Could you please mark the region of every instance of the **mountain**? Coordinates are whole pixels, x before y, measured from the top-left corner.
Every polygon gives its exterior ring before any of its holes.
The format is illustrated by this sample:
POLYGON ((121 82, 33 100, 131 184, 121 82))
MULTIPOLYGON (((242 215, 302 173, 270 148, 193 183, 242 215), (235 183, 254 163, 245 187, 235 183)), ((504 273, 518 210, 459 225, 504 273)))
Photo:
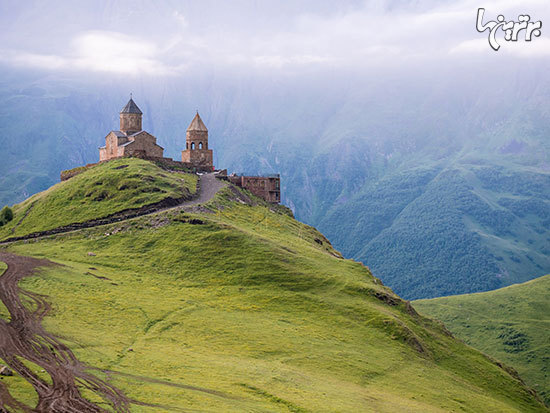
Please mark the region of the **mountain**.
POLYGON ((525 166, 511 164, 503 165, 481 158, 468 157, 464 159, 446 160, 434 166, 426 165, 391 173, 363 187, 346 203, 332 207, 318 225, 345 254, 370 264, 376 273, 398 293, 408 298, 429 297, 490 290, 528 279, 522 273, 522 269, 537 275, 545 273, 550 267, 549 233, 550 223, 550 174, 525 166))
POLYGON ((488 292, 415 301, 414 305, 421 313, 442 320, 451 331, 468 344, 506 363, 516 369, 529 385, 536 389, 546 402, 550 405, 550 373, 547 369, 550 365, 550 335, 548 327, 550 310, 548 299, 550 292, 550 274, 531 281, 488 292))
MULTIPOLYGON (((232 186, 221 186, 209 201, 198 204, 188 197, 169 207, 163 206, 156 211, 143 211, 143 195, 169 194, 177 180, 187 195, 195 177, 136 159, 121 159, 94 166, 15 207, 16 234, 28 238, 7 244, 0 257, 10 265, 1 279, 3 304, 0 308, 2 334, 11 336, 15 354, 2 352, 2 357, 18 374, 0 381, 15 399, 1 399, 12 406, 45 405, 58 388, 61 401, 68 395, 82 405, 125 411, 180 410, 223 411, 451 411, 547 411, 515 373, 452 337, 441 325, 417 314, 414 309, 385 286, 361 263, 343 259, 320 232, 295 220, 287 208, 266 203, 232 186), (95 187, 112 186, 118 181, 120 191, 107 191, 98 198, 95 187), (123 213, 140 209, 145 215, 115 219, 123 213), (111 222, 98 222, 109 205, 111 222), (34 230, 51 230, 39 237, 29 235, 34 230), (57 209, 55 199, 67 199, 67 204, 57 209), (17 276, 22 292, 3 294, 17 288, 17 276), (55 233, 53 226, 65 228, 64 232, 55 233), (25 298, 19 306, 13 305, 20 297, 25 298), (67 226, 80 221, 81 227, 67 226)), ((202 175, 199 192, 218 181, 202 175)), ((4 228, 2 239, 13 234, 9 228, 4 228)))
POLYGON ((97 147, 104 144, 104 136, 118 125, 118 114, 131 89, 144 115, 144 129, 156 135, 167 155, 179 160, 187 126, 198 108, 209 130, 215 165, 240 173, 281 173, 283 203, 291 208, 298 219, 320 229, 345 256, 368 263, 374 273, 403 297, 410 299, 492 290, 550 272, 550 229, 549 150, 550 118, 547 98, 550 88, 545 65, 533 72, 519 70, 514 78, 501 67, 473 79, 467 76, 452 77, 444 68, 432 76, 388 72, 383 75, 332 79, 320 76, 297 76, 283 80, 257 75, 246 78, 224 72, 151 82, 129 78, 86 79, 34 73, 14 73, 3 67, 0 83, 0 140, 3 162, 0 166, 0 204, 17 203, 57 182, 59 171, 98 161, 97 147))

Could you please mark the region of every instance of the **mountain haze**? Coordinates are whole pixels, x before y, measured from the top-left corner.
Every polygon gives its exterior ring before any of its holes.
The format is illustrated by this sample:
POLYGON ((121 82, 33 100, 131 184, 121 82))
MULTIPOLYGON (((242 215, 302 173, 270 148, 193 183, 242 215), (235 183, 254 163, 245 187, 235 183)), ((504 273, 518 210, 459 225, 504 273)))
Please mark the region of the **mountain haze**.
POLYGON ((550 91, 549 81, 540 74, 536 79, 521 79, 518 84, 501 88, 495 83, 493 94, 482 93, 466 81, 459 92, 448 84, 433 85, 425 79, 403 95, 408 78, 394 78, 356 83, 329 84, 321 90, 305 79, 284 91, 260 76, 246 82, 228 75, 184 85, 171 79, 153 88, 144 85, 137 92, 126 79, 117 84, 105 83, 94 91, 79 82, 66 81, 63 87, 51 78, 34 77, 18 84, 7 76, 2 90, 4 118, 1 145, 5 148, 1 188, 2 203, 14 203, 56 182, 59 170, 97 161, 97 148, 108 131, 117 127, 123 89, 132 90, 144 113, 144 128, 157 136, 167 155, 179 160, 186 129, 195 109, 199 109, 210 131, 215 164, 241 173, 281 173, 283 202, 290 206, 300 220, 320 227, 344 254, 370 264, 374 272, 404 297, 413 298, 489 290, 525 279, 525 274, 542 275, 550 268, 548 221, 550 215, 548 141, 550 120, 547 102, 543 99, 550 91))

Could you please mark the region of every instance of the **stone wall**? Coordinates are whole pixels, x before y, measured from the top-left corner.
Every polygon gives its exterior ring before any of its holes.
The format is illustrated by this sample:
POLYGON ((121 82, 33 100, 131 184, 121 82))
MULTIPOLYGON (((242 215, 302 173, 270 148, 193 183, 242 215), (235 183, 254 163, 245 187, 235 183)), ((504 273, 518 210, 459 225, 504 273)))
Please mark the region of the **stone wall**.
POLYGON ((182 162, 190 163, 198 167, 212 170, 214 169, 213 160, 213 151, 208 148, 208 132, 202 121, 197 112, 197 114, 190 126, 186 132, 186 149, 182 151, 182 162))
POLYGON ((120 130, 127 134, 131 134, 142 130, 142 115, 135 113, 120 113, 120 130))
POLYGON ((211 171, 214 169, 213 164, 213 151, 209 149, 197 149, 193 150, 191 149, 182 151, 182 162, 189 163, 195 166, 207 169, 211 171))
MULTIPOLYGON (((148 156, 142 152, 138 151, 131 155, 124 156, 118 158, 138 158, 150 161, 167 170, 191 172, 211 172, 211 170, 194 166, 193 164, 176 161, 170 158, 148 156)), ((96 163, 88 164, 85 166, 74 168, 70 170, 61 171, 60 180, 65 181, 83 172, 92 167, 101 163, 108 162, 110 159, 96 163)))
POLYGON ((107 148, 105 147, 100 147, 99 150, 99 162, 104 161, 108 159, 107 154, 107 148))
POLYGON ((101 148, 99 152, 100 157, 100 161, 103 161, 121 156, 120 151, 120 145, 128 141, 128 137, 120 137, 116 135, 112 130, 105 138, 105 147, 101 148))
POLYGON ((61 181, 65 181, 81 173, 94 166, 100 164, 98 163, 92 163, 85 166, 83 166, 79 167, 68 170, 62 171, 60 174, 60 179, 61 181))
POLYGON ((248 190, 255 195, 269 202, 276 203, 280 203, 280 176, 276 175, 263 177, 264 176, 242 176, 232 175, 226 178, 233 184, 248 190))
POLYGON ((155 137, 147 132, 143 131, 134 135, 126 136, 120 134, 120 132, 116 132, 111 131, 106 137, 106 143, 105 147, 99 149, 100 162, 119 157, 143 154, 147 156, 162 158, 164 149, 156 143, 156 137, 155 137))
POLYGON ((191 150, 198 149, 196 150, 204 149, 208 149, 208 131, 187 130, 186 135, 186 149, 191 150))
POLYGON ((136 135, 129 137, 130 142, 121 147, 123 150, 122 156, 128 156, 133 154, 144 153, 146 156, 163 158, 163 148, 156 144, 156 138, 152 135, 144 131, 136 135))

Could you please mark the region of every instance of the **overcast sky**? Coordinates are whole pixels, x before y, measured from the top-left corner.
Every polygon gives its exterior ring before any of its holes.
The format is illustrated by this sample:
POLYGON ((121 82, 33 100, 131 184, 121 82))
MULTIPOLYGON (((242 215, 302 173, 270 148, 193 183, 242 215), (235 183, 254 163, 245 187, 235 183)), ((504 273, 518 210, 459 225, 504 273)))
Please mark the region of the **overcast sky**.
POLYGON ((290 1, 124 1, 114 0, 92 1, 34 1, 0 0, 0 60, 3 65, 80 73, 95 73, 169 77, 213 69, 239 73, 254 71, 285 73, 307 70, 362 70, 429 66, 438 62, 452 63, 462 61, 507 63, 512 60, 523 66, 537 65, 550 60, 550 0, 437 1, 407 0, 383 1, 328 1, 324 0, 290 1), (501 48, 497 53, 488 47, 488 32, 478 33, 475 29, 477 9, 481 5, 486 8, 485 20, 495 20, 498 14, 503 14, 507 20, 518 20, 518 14, 529 14, 532 20, 543 20, 542 35, 531 41, 505 42, 500 31, 501 48))

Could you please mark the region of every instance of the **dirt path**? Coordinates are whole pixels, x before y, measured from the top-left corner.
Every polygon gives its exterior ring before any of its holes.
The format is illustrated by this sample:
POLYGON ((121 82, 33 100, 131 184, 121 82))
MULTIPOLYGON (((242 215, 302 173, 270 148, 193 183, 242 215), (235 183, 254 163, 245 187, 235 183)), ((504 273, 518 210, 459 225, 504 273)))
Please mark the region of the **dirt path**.
POLYGON ((23 216, 16 224, 11 230, 12 234, 14 234, 16 229, 23 221, 28 215, 32 210, 36 202, 36 201, 37 200, 33 201, 29 208, 27 208, 27 209, 23 216))
POLYGON ((41 324, 42 319, 50 310, 50 306, 42 296, 20 289, 17 284, 22 278, 34 275, 39 267, 57 265, 47 260, 24 257, 0 251, 0 260, 7 264, 8 268, 0 278, 0 299, 10 313, 10 322, 0 319, 0 356, 8 366, 32 385, 38 394, 39 400, 35 408, 23 405, 12 398, 5 384, 0 380, 0 412, 5 409, 28 412, 55 412, 64 413, 103 412, 107 411, 82 397, 77 385, 83 386, 94 392, 110 403, 115 412, 128 412, 132 401, 125 397, 123 393, 113 386, 87 372, 87 366, 78 361, 70 349, 46 331, 41 324), (32 362, 50 376, 51 380, 46 381, 24 364, 25 360, 32 362), (22 303, 21 296, 27 298, 32 304, 32 311, 22 303))
POLYGON ((6 244, 17 241, 23 240, 34 239, 52 235, 71 232, 76 230, 101 226, 123 221, 142 216, 176 208, 185 208, 208 202, 215 196, 218 191, 227 185, 227 183, 216 178, 213 172, 200 176, 199 183, 199 191, 198 196, 191 200, 168 198, 155 204, 147 205, 142 207, 118 212, 106 217, 91 220, 79 223, 75 223, 48 230, 28 234, 23 236, 15 237, 11 237, 1 241, 0 244, 6 244))
POLYGON ((196 205, 205 203, 209 201, 216 195, 218 191, 227 186, 227 182, 221 180, 216 178, 215 174, 210 173, 200 176, 200 191, 199 195, 196 199, 183 203, 177 207, 184 207, 196 205))

